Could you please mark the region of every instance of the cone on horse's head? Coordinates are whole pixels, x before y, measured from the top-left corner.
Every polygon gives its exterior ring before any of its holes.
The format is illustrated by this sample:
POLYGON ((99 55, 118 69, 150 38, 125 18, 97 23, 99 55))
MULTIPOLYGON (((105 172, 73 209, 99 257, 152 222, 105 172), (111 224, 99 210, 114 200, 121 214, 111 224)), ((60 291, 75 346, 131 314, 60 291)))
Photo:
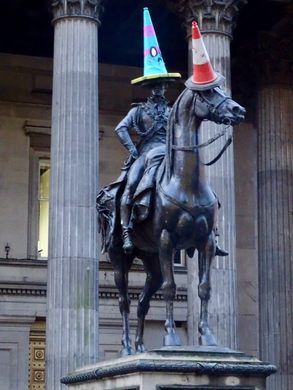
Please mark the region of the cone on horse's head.
POLYGON ((223 83, 225 79, 222 75, 214 71, 202 37, 198 26, 195 20, 192 24, 192 49, 193 71, 193 75, 187 80, 185 84, 187 88, 197 90, 205 90, 213 88, 223 83))
POLYGON ((143 14, 144 24, 144 30, 143 28, 144 36, 144 75, 131 81, 132 84, 141 84, 143 85, 152 84, 156 82, 170 82, 182 77, 179 73, 168 73, 165 66, 159 46, 155 31, 152 22, 148 8, 144 8, 143 14))

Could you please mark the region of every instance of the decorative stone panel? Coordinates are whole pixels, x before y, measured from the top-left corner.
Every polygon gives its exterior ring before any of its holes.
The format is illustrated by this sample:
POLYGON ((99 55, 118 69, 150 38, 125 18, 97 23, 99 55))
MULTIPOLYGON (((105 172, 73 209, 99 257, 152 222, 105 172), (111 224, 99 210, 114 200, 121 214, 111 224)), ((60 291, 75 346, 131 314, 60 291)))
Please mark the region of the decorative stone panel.
POLYGON ((33 324, 30 336, 29 345, 29 390, 45 390, 45 345, 46 347, 45 338, 45 321, 38 321, 33 324))

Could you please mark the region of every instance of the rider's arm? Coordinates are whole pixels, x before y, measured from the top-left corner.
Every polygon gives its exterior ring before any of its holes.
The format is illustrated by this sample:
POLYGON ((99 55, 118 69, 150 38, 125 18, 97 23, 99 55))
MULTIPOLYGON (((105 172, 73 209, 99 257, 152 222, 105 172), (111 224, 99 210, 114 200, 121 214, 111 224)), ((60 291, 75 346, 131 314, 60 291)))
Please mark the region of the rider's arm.
POLYGON ((133 127, 134 116, 135 114, 136 108, 132 108, 129 112, 125 118, 118 124, 115 130, 116 134, 117 134, 120 141, 133 157, 136 158, 138 157, 138 153, 136 147, 133 142, 129 134, 129 129, 133 127))

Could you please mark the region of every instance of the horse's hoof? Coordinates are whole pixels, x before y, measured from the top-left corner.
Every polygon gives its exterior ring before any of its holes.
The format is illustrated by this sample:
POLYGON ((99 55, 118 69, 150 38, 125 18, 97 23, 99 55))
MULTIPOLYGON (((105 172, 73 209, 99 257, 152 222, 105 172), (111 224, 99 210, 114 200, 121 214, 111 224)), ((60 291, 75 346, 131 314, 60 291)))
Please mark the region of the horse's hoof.
POLYGON ((143 353, 147 351, 144 345, 142 344, 138 344, 140 345, 136 345, 136 351, 137 355, 139 353, 143 353))
POLYGON ((171 333, 164 336, 164 346, 181 346, 181 341, 179 337, 178 337, 176 333, 171 333))
POLYGON ((121 351, 120 352, 120 356, 123 357, 127 356, 134 355, 134 351, 132 347, 123 347, 121 351))
POLYGON ((217 346, 217 342, 215 338, 211 332, 210 334, 202 335, 199 336, 199 344, 203 346, 217 346))

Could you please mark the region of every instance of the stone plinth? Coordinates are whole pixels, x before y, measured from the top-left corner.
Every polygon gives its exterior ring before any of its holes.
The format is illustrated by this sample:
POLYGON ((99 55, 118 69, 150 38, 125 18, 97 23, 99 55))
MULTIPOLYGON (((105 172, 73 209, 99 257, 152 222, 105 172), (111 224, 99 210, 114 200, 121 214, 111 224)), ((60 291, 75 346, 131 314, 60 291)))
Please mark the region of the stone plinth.
POLYGON ((112 390, 116 389, 133 390, 172 390, 181 389, 190 390, 194 389, 201 390, 207 389, 222 390, 236 389, 241 390, 264 390, 266 386, 266 377, 276 371, 276 367, 268 363, 264 363, 253 357, 226 348, 204 347, 199 348, 187 347, 167 347, 141 354, 99 363, 76 371, 62 379, 62 383, 68 385, 71 390, 112 390))

